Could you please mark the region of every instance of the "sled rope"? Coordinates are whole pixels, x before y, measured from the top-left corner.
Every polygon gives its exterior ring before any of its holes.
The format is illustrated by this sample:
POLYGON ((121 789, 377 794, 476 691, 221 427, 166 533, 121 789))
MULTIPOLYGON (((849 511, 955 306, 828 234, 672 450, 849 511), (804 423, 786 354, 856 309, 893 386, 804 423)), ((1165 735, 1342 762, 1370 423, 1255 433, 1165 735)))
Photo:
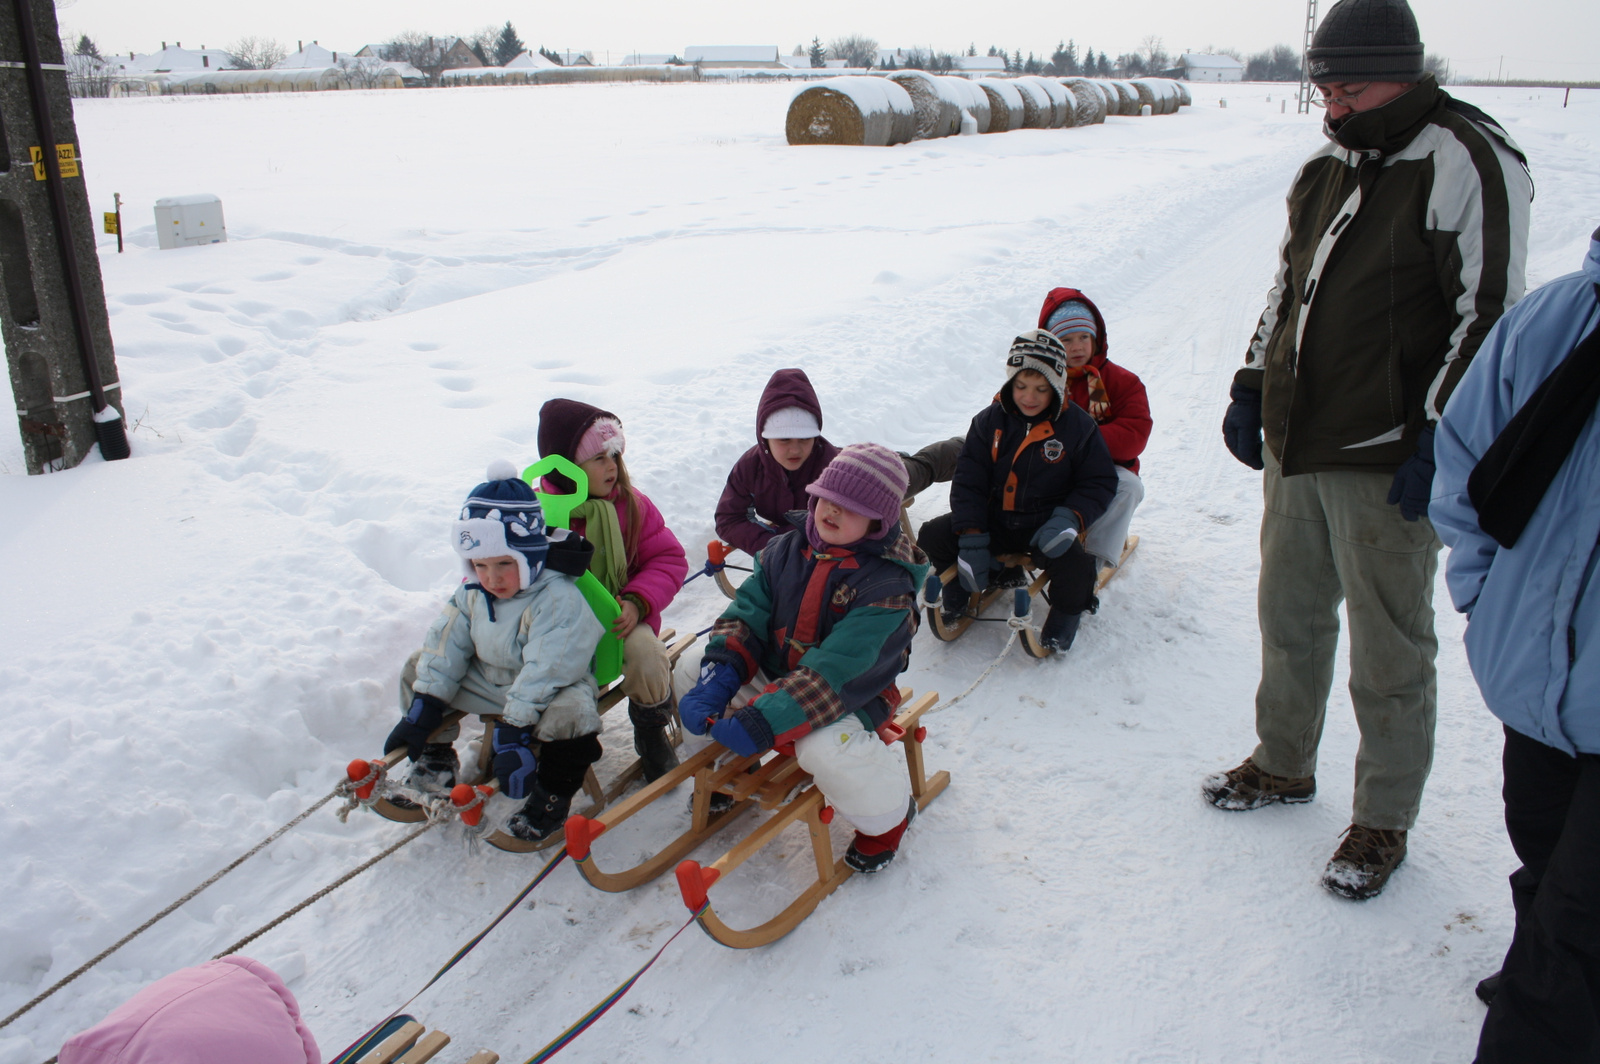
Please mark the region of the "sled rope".
POLYGON ((621 984, 575 1023, 564 1031, 537 1053, 523 1064, 543 1064, 560 1052, 610 1010, 656 962, 679 935, 698 919, 709 905, 708 901, 691 914, 689 918, 639 970, 621 984))
POLYGON ((940 712, 961 701, 989 677, 1014 645, 1020 634, 1020 629, 1013 625, 1010 635, 999 653, 984 671, 960 693, 928 710, 925 716, 940 712))
POLYGON ((274 919, 228 947, 210 959, 217 960, 232 954, 338 888, 444 821, 440 820, 430 820, 425 824, 337 879, 274 919))
POLYGON ((104 960, 130 941, 181 907, 307 818, 328 802, 342 793, 346 785, 342 784, 315 802, 253 847, 186 894, 150 918, 137 928, 34 998, 0 1022, 0 1028, 3 1028, 104 960))

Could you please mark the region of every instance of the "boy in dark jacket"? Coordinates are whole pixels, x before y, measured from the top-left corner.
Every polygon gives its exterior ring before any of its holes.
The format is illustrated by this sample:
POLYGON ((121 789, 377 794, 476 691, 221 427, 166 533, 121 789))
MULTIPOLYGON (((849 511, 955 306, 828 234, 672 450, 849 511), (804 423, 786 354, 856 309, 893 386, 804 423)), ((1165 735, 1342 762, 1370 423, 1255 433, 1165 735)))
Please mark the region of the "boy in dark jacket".
POLYGON ((914 810, 904 758, 879 739, 875 729, 891 719, 900 700, 895 678, 905 668, 917 622, 915 591, 929 571, 924 556, 900 527, 899 513, 908 478, 896 453, 873 443, 845 447, 806 490, 812 501, 804 525, 773 538, 761 552, 752 573, 714 627, 695 685, 679 701, 683 724, 693 735, 707 735, 743 757, 788 745, 838 813, 858 829, 845 859, 857 872, 876 872, 892 860, 914 810))
POLYGON ((968 608, 970 595, 987 588, 996 554, 1027 553, 1048 573, 1050 607, 1039 641, 1053 650, 1070 648, 1083 612, 1096 605, 1093 593, 1096 565, 1080 543, 1083 531, 1101 517, 1117 491, 1116 468, 1092 416, 1066 399, 1067 356, 1060 339, 1044 329, 1034 329, 1016 337, 1006 358, 1007 380, 995 402, 973 419, 951 483, 951 513, 923 524, 918 542, 938 571, 956 563, 959 578, 943 590, 943 618, 952 623, 968 608))

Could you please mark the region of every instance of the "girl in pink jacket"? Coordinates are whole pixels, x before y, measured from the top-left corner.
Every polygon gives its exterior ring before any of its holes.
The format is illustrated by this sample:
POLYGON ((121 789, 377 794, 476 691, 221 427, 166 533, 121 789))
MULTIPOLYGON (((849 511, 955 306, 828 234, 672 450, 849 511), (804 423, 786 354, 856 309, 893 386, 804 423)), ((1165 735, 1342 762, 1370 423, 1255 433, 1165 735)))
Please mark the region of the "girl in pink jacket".
MULTIPOLYGON (((624 675, 622 684, 635 734, 635 749, 643 760, 646 781, 654 780, 677 764, 677 756, 665 732, 674 710, 671 670, 666 649, 658 637, 661 615, 681 587, 689 569, 685 552, 654 504, 632 486, 623 458, 625 439, 621 423, 614 414, 575 400, 553 399, 541 408, 537 438, 541 458, 560 454, 583 468, 588 477, 589 499, 572 511, 571 527, 595 545, 591 571, 622 604, 622 612, 613 629, 624 641, 624 675)), ((557 473, 544 478, 543 491, 570 494, 576 486, 557 473)))

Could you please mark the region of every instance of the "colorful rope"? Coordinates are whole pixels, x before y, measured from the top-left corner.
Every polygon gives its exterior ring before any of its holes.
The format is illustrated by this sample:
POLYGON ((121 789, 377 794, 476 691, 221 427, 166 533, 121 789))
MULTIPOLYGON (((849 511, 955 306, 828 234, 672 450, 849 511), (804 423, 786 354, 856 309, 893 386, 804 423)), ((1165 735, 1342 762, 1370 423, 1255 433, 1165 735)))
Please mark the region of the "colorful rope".
POLYGON ((690 917, 642 967, 575 1023, 523 1064, 542 1064, 552 1058, 584 1032, 613 1007, 656 962, 677 937, 700 917, 709 906, 709 902, 693 913, 690 917))

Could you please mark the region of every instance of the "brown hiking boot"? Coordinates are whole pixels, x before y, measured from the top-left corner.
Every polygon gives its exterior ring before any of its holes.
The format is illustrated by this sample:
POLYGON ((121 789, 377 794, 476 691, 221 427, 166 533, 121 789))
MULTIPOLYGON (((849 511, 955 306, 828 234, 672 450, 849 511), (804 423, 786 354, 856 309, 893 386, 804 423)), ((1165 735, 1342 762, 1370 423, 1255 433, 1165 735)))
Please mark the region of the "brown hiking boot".
POLYGON ((1261 770, 1248 756, 1243 763, 1230 771, 1209 775, 1203 783, 1202 790, 1207 801, 1219 808, 1231 811, 1253 810, 1274 802, 1297 804, 1311 801, 1315 793, 1315 776, 1302 778, 1271 775, 1261 770))
POLYGON ((1321 883, 1332 892, 1353 900, 1364 900, 1380 893, 1394 870, 1405 858, 1407 831, 1378 829, 1353 824, 1345 831, 1343 839, 1324 872, 1321 883))

